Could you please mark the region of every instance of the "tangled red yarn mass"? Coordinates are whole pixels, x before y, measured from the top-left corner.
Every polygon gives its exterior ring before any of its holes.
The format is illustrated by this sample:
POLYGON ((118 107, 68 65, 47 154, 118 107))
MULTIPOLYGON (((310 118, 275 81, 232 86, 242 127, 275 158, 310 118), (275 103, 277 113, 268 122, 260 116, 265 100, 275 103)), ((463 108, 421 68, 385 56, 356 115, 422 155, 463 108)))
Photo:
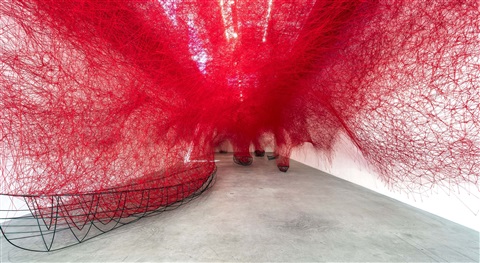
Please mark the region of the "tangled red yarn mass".
MULTIPOLYGON (((10 195, 44 196, 103 192, 118 189, 138 190, 159 187, 189 185, 188 190, 156 193, 156 198, 164 198, 151 208, 180 200, 199 189, 214 170, 214 151, 222 142, 229 141, 238 156, 248 156, 251 143, 257 148, 273 147, 278 155, 288 157, 294 148, 310 142, 318 150, 330 151, 340 134, 346 134, 387 183, 407 185, 411 189, 439 184, 454 186, 465 183, 480 184, 480 14, 478 0, 436 0, 432 1, 380 0, 222 0, 214 1, 192 0, 5 0, 0 2, 0 193, 10 195)), ((134 208, 128 214, 138 213, 134 208)))

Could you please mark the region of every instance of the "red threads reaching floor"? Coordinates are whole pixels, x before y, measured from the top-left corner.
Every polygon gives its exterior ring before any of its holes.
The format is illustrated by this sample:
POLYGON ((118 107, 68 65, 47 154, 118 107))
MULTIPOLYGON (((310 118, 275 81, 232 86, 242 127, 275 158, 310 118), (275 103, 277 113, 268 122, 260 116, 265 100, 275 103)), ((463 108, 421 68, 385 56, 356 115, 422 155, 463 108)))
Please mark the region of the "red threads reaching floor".
MULTIPOLYGON (((321 150, 329 151, 340 133, 347 135, 387 182, 413 190, 437 184, 452 186, 464 183, 478 184, 480 173, 480 92, 479 7, 477 1, 379 1, 329 0, 183 1, 177 0, 139 1, 104 1, 8 0, 0 3, 0 145, 1 193, 9 195, 49 195, 97 193, 113 188, 143 185, 153 175, 162 182, 155 187, 169 186, 172 174, 183 174, 171 180, 179 185, 210 176, 213 168, 213 150, 224 141, 231 142, 237 155, 247 160, 251 143, 259 150, 271 145, 281 157, 278 166, 288 170, 288 156, 293 148, 308 142, 321 150), (264 138, 273 134, 273 141, 264 138), (196 171, 185 176, 190 168, 196 171)), ((189 194, 179 192, 180 200, 189 194)))

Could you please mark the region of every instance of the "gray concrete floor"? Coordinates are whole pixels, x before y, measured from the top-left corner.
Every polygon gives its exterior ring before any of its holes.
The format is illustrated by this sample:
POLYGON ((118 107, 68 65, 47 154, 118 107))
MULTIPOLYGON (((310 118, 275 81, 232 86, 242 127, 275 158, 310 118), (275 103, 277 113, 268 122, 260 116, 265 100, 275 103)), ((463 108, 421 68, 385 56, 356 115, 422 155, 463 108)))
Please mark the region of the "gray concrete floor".
POLYGON ((197 199, 175 210, 166 212, 157 216, 143 219, 78 245, 63 250, 46 253, 30 252, 14 248, 2 238, 1 243, 1 261, 6 262, 109 262, 212 261, 232 262, 247 261, 336 261, 359 262, 364 261, 387 262, 480 262, 479 232, 467 228, 375 193, 294 161, 287 173, 278 172, 274 161, 256 157, 252 166, 243 167, 233 163, 231 154, 219 154, 217 180, 214 186, 197 199))

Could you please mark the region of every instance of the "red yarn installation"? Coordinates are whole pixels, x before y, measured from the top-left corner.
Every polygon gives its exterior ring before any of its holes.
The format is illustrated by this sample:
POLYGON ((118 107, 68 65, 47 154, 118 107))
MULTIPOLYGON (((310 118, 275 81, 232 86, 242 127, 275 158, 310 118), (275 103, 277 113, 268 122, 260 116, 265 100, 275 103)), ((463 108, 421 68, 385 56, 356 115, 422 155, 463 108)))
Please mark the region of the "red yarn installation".
POLYGON ((154 179, 156 187, 191 184, 190 190, 157 205, 178 201, 199 189, 214 169, 213 154, 215 147, 226 141, 231 142, 237 154, 247 156, 252 143, 258 148, 273 146, 277 154, 288 158, 292 149, 308 142, 329 153, 340 134, 346 134, 387 183, 413 190, 438 184, 453 187, 466 183, 478 184, 480 173, 480 38, 480 15, 477 1, 436 0, 432 1, 303 0, 207 1, 200 0, 116 1, 78 0, 7 0, 0 3, 0 130, 1 193, 9 195, 45 195, 99 193, 117 187, 143 189, 154 179))

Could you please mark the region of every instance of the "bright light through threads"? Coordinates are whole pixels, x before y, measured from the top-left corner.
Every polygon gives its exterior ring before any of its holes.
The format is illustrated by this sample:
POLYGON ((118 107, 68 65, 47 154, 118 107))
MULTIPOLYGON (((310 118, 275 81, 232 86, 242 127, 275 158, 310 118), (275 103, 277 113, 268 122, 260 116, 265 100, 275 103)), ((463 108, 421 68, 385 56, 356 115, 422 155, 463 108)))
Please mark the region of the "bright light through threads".
POLYGON ((235 0, 219 0, 221 11, 222 18, 225 29, 225 37, 229 40, 233 38, 237 38, 239 36, 238 35, 235 31, 234 21, 232 12, 235 4, 235 0))
POLYGON ((264 31, 262 39, 262 42, 266 42, 267 38, 268 29, 268 25, 270 20, 272 8, 273 2, 273 0, 268 0, 268 4, 267 13, 265 20, 264 27, 264 31))

